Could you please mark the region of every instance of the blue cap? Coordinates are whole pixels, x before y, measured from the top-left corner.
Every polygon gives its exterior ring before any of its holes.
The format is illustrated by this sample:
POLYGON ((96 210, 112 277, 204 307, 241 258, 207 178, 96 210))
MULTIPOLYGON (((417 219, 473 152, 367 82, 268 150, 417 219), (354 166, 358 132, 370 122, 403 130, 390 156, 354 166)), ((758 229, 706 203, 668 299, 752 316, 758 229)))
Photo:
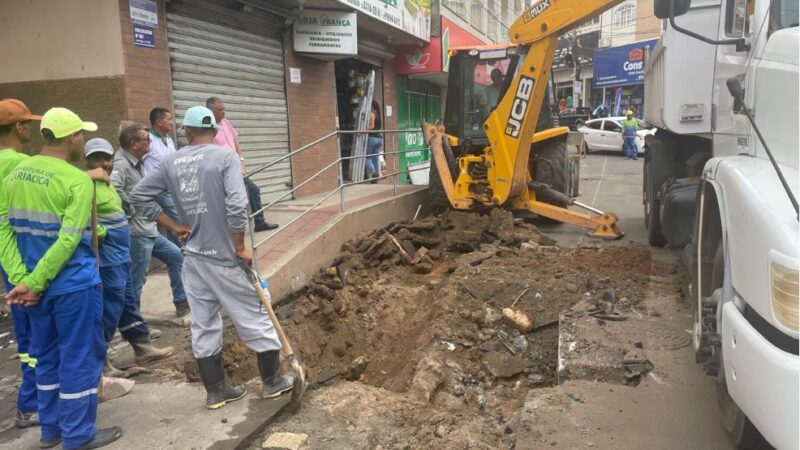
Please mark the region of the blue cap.
POLYGON ((112 145, 106 140, 102 138, 93 138, 85 143, 84 153, 87 157, 91 154, 95 153, 100 152, 113 156, 114 154, 114 149, 112 145))
POLYGON ((182 123, 182 127, 205 128, 211 128, 220 129, 221 127, 217 125, 215 117, 211 110, 203 106, 195 106, 188 109, 185 114, 184 119, 182 123))

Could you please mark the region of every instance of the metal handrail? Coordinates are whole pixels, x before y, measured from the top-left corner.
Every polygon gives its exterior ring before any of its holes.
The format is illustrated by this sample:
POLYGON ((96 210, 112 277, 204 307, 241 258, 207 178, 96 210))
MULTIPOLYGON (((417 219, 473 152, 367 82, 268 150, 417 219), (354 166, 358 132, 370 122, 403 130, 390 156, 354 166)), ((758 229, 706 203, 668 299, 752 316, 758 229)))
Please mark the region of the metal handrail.
MULTIPOLYGON (((249 231, 255 269, 259 274, 257 263, 258 259, 256 253, 258 248, 316 208, 338 192, 340 196, 340 212, 344 212, 346 205, 344 197, 344 189, 350 186, 367 183, 393 177, 393 195, 397 196, 397 175, 408 174, 415 171, 424 170, 423 168, 397 171, 366 180, 346 182, 344 181, 341 167, 343 161, 359 158, 367 158, 367 155, 353 155, 344 157, 339 155, 336 159, 278 198, 274 199, 257 211, 251 213, 248 218, 250 223, 249 231), (274 232, 260 241, 256 243, 253 219, 260 214, 315 179, 336 165, 338 182, 336 187, 329 192, 314 204, 304 210, 286 224, 277 228, 274 232)), ((299 154, 327 140, 334 136, 350 134, 363 134, 367 133, 392 134, 407 132, 420 133, 422 129, 390 130, 337 130, 327 134, 249 172, 246 176, 250 176, 260 172, 286 159, 299 154)), ((402 150, 381 152, 385 155, 397 155, 419 151, 420 150, 402 150)))

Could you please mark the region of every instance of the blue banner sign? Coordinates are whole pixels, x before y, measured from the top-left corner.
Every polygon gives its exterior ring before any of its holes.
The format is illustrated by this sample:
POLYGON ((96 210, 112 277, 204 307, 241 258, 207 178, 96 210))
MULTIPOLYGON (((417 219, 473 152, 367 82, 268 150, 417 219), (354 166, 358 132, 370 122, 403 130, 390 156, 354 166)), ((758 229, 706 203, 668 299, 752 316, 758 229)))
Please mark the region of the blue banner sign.
POLYGON ((657 40, 649 40, 622 46, 594 51, 593 80, 593 87, 597 88, 640 84, 644 84, 644 70, 651 51, 655 48, 657 40))
POLYGON ((155 39, 154 32, 153 28, 149 27, 140 26, 134 25, 133 30, 134 38, 134 42, 135 46, 139 47, 150 48, 155 48, 155 39))

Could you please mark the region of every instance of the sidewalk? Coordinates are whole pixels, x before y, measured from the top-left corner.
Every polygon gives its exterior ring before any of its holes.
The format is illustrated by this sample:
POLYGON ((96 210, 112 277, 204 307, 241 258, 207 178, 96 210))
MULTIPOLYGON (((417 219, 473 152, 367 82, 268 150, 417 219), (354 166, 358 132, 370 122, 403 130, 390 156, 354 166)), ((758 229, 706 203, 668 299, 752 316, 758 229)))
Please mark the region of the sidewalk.
MULTIPOLYGON (((341 212, 341 203, 339 194, 334 194, 310 212, 285 229, 274 230, 266 232, 256 233, 256 243, 269 236, 276 235, 257 250, 259 268, 263 270, 277 262, 283 255, 303 241, 309 236, 321 229, 341 212)), ((344 192, 345 211, 351 210, 394 197, 393 186, 382 184, 365 184, 345 187, 344 192)), ((328 193, 324 193, 279 203, 264 212, 268 222, 283 226, 322 199, 328 193)), ((397 195, 418 190, 421 186, 403 185, 397 185, 397 195)))

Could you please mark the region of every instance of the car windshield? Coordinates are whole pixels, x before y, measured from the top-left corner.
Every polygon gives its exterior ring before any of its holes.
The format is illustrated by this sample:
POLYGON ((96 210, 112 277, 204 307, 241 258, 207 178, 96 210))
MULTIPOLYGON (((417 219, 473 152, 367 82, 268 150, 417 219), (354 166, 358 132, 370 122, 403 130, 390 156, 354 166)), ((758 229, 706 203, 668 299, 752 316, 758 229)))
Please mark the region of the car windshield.
MULTIPOLYGON (((497 105, 502 96, 509 70, 513 70, 514 65, 510 57, 494 58, 485 58, 483 53, 479 57, 467 59, 467 74, 472 73, 471 81, 465 78, 464 101, 465 132, 482 132, 482 125, 490 113, 497 105)), ((499 51, 495 50, 492 52, 506 54, 505 49, 499 51)), ((486 56, 493 56, 487 51, 486 56)))

